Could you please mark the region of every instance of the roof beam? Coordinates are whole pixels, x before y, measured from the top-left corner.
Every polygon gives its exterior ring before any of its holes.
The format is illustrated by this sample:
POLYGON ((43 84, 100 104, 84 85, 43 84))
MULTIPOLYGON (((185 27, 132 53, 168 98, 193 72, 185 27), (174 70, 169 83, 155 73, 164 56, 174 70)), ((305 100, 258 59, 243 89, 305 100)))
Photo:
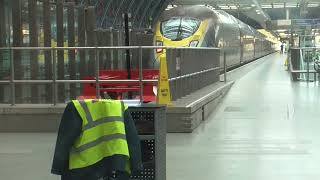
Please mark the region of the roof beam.
POLYGON ((267 20, 271 20, 270 16, 262 10, 260 3, 257 2, 257 0, 252 0, 252 3, 256 5, 257 8, 261 13, 267 20))

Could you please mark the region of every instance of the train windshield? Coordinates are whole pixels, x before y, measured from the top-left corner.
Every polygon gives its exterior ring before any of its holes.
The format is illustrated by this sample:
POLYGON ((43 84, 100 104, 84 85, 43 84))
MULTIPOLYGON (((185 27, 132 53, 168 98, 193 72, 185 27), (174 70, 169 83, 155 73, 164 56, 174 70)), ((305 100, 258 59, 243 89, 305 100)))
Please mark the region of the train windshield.
POLYGON ((200 25, 200 20, 194 19, 195 18, 181 17, 175 17, 165 21, 161 22, 161 32, 163 35, 165 37, 174 41, 178 41, 189 37, 193 35, 198 29, 200 25))

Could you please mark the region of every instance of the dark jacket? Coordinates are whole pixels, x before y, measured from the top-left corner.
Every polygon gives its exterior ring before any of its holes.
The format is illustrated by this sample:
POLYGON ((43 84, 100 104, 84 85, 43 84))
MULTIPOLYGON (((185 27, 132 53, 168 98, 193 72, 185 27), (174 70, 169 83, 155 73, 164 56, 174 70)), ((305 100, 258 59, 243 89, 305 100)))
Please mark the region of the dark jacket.
MULTIPOLYGON (((57 139, 51 172, 51 173, 55 174, 60 175, 62 180, 96 180, 101 177, 105 177, 110 175, 112 171, 125 172, 125 165, 126 161, 125 156, 121 155, 117 155, 110 157, 105 158, 99 162, 91 166, 79 169, 69 170, 69 153, 72 146, 81 133, 82 129, 82 120, 75 107, 73 103, 71 102, 67 104, 60 123, 57 139)), ((133 173, 142 170, 141 149, 140 141, 136 130, 135 125, 130 114, 129 110, 124 111, 124 121, 129 152, 130 154, 130 162, 131 168, 133 173)))

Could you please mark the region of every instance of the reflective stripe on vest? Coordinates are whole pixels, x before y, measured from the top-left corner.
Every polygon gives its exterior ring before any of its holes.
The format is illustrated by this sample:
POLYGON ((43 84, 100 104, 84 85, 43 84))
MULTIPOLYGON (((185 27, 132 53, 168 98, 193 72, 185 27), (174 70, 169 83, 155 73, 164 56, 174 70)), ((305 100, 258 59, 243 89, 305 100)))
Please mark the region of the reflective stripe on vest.
POLYGON ((94 164, 98 162, 104 158, 115 155, 122 155, 127 156, 129 161, 129 154, 128 147, 126 139, 124 121, 123 116, 123 112, 128 108, 121 101, 113 100, 101 100, 97 101, 93 100, 89 100, 79 101, 75 100, 71 102, 73 102, 83 122, 82 127, 82 132, 79 138, 76 140, 70 153, 69 165, 69 169, 74 169, 86 167, 94 164))

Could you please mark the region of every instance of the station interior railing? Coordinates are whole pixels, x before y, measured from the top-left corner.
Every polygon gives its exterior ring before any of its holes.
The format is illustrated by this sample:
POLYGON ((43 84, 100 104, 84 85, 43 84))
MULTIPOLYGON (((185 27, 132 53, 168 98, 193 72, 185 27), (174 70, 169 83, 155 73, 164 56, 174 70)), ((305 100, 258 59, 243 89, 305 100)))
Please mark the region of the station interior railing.
POLYGON ((292 80, 295 81, 315 82, 319 81, 320 65, 320 48, 314 47, 303 47, 301 48, 292 48, 290 49, 289 60, 289 70, 292 76, 292 80))
MULTIPOLYGON (((6 47, 0 48, 0 56, 1 68, 0 77, 0 104, 56 104, 63 103, 81 96, 83 92, 83 86, 88 83, 95 84, 95 92, 96 97, 103 97, 101 93, 100 84, 104 83, 121 84, 139 84, 139 90, 137 95, 143 94, 143 85, 153 83, 156 87, 158 84, 158 79, 143 79, 144 69, 155 70, 159 70, 159 57, 156 52, 157 49, 163 49, 163 54, 166 58, 168 74, 172 100, 176 100, 206 86, 219 81, 219 76, 223 69, 226 70, 226 63, 220 69, 220 49, 214 48, 187 48, 144 46, 118 46, 116 47, 6 47), (117 79, 115 80, 101 79, 100 70, 126 70, 125 66, 115 68, 108 65, 113 61, 117 61, 120 59, 110 59, 108 55, 111 51, 119 51, 125 58, 128 51, 131 58, 130 68, 137 70, 139 74, 137 79, 117 79), (89 76, 94 77, 93 79, 85 79, 89 76)), ((144 101, 143 96, 136 96, 140 102, 144 101)), ((127 64, 123 62, 121 64, 127 64)))

